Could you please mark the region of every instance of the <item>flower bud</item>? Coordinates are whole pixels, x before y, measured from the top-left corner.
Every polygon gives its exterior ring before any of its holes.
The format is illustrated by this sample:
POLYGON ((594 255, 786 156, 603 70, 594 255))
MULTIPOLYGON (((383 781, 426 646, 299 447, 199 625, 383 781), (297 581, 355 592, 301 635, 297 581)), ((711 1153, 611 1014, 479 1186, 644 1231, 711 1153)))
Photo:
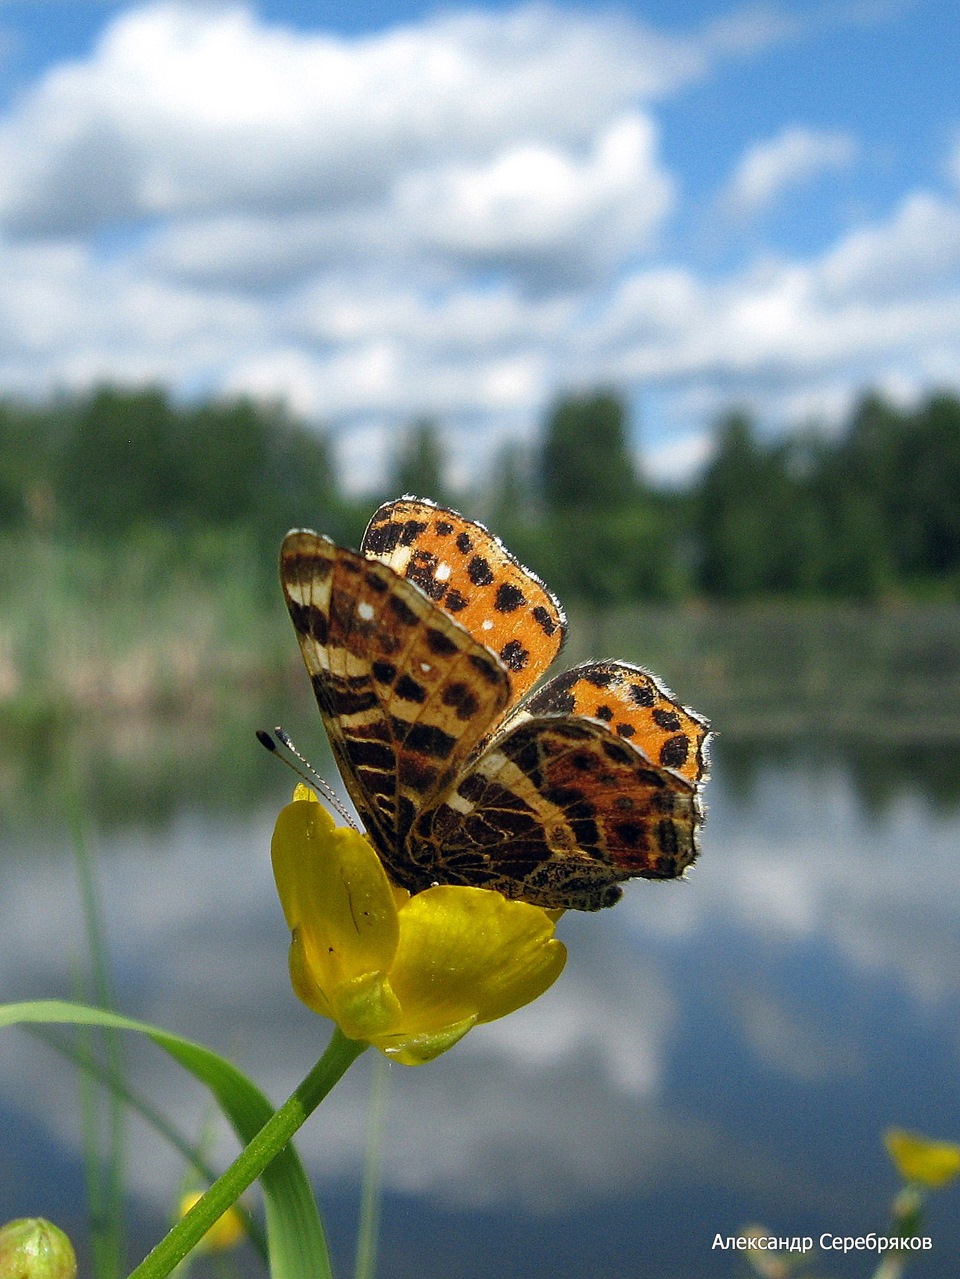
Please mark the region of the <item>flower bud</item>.
POLYGON ((68 1236, 51 1222, 41 1218, 26 1218, 10 1221, 0 1229, 0 1276, 4 1279, 75 1279, 77 1272, 76 1256, 68 1236))

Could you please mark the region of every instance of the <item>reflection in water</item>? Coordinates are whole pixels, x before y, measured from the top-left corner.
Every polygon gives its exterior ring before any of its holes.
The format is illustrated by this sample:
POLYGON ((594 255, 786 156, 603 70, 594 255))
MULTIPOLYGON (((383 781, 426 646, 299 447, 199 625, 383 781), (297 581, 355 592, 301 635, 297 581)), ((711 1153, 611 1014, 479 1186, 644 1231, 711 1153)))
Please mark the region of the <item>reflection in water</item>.
POLYGON ((725 780, 739 803, 753 803, 761 779, 772 765, 787 772, 821 774, 825 782, 840 771, 847 775, 854 795, 866 816, 881 818, 892 812, 903 797, 916 796, 922 803, 945 816, 955 815, 960 805, 960 768, 958 764, 958 743, 920 740, 879 743, 864 738, 843 742, 830 737, 818 740, 810 736, 771 740, 725 735, 722 744, 725 780))
MULTIPOLYGON (((955 1084, 960 1051, 958 810, 917 783, 916 752, 898 773, 896 751, 866 771, 884 776, 879 804, 863 783, 864 764, 838 751, 780 753, 719 738, 701 861, 685 884, 635 884, 617 909, 595 917, 567 915, 560 929, 572 958, 554 990, 515 1016, 475 1031, 443 1060, 416 1071, 393 1067, 385 1162, 384 1274, 481 1276, 734 1275, 733 1259, 710 1250, 712 1238, 760 1217, 781 1233, 878 1231, 893 1182, 879 1141, 891 1122, 950 1138, 960 1136, 960 1102, 955 1084)), ((326 1026, 297 1003, 286 982, 286 933, 270 879, 268 845, 273 816, 290 787, 250 745, 250 754, 275 790, 275 801, 241 808, 233 785, 219 810, 184 800, 166 820, 142 819, 131 787, 124 820, 97 840, 98 865, 120 1003, 124 1011, 202 1040, 233 1057, 278 1101, 297 1083, 324 1045, 326 1026)), ((46 1212, 70 1224, 79 1207, 79 1113, 74 1072, 23 1032, 7 1030, 0 1059, 0 1217, 46 1212)), ((85 953, 69 849, 35 834, 1 863, 3 999, 72 994, 71 965, 85 953)), ((299 1140, 346 1256, 353 1228, 369 1064, 364 1059, 323 1106, 299 1140)), ((159 1053, 130 1040, 131 1078, 189 1133, 200 1126, 205 1100, 159 1053)), ((129 1172, 131 1191, 156 1231, 178 1185, 179 1161, 136 1123, 129 1172)), ((911 1273, 936 1277, 960 1245, 960 1196, 949 1190, 933 1202, 935 1249, 911 1273)), ((960 775, 960 752, 934 751, 944 779, 960 775)), ((829 1260, 833 1275, 863 1274, 862 1258, 829 1260)))

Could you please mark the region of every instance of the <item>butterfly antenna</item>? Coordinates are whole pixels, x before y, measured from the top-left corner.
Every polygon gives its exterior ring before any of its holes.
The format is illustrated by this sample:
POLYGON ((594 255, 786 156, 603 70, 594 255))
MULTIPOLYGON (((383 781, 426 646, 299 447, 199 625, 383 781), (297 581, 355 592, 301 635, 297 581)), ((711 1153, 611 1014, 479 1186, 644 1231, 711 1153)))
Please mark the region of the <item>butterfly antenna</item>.
POLYGON ((320 791, 353 830, 359 830, 355 822, 332 787, 320 776, 309 762, 296 747, 288 735, 281 727, 277 726, 274 730, 277 739, 299 763, 301 767, 279 751, 277 742, 270 733, 262 729, 256 730, 256 735, 261 744, 289 768, 309 786, 320 791))

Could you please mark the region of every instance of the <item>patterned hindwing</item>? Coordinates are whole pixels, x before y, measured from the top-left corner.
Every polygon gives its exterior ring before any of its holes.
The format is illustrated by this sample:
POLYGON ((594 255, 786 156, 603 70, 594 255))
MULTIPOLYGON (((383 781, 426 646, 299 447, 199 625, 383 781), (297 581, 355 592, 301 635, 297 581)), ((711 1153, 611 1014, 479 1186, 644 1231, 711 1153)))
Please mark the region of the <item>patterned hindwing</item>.
POLYGON ((675 772, 659 768, 599 722, 565 717, 528 719, 495 738, 439 805, 423 813, 409 835, 409 856, 422 867, 422 880, 475 884, 549 908, 599 909, 613 904, 622 895, 618 883, 636 876, 665 880, 681 876, 697 855, 696 834, 701 815, 697 785, 675 772))
POLYGON ((667 689, 652 675, 638 666, 618 661, 585 663, 551 680, 528 700, 522 710, 532 715, 563 715, 586 716, 606 723, 610 730, 642 751, 654 764, 677 771, 693 783, 704 781, 707 767, 708 722, 677 703, 667 689))
POLYGON ((496 652, 509 670, 514 700, 518 700, 550 666, 560 650, 566 633, 566 618, 558 601, 539 578, 517 561, 488 529, 450 510, 421 499, 405 497, 381 506, 368 525, 362 544, 362 552, 390 566, 419 587, 476 638, 496 652))
POLYGON ((412 887, 402 851, 406 835, 419 813, 450 788, 472 751, 502 714, 510 696, 510 678, 495 657, 417 589, 385 565, 366 558, 306 529, 289 532, 281 547, 280 574, 286 600, 334 754, 348 790, 390 873, 400 885, 412 887))

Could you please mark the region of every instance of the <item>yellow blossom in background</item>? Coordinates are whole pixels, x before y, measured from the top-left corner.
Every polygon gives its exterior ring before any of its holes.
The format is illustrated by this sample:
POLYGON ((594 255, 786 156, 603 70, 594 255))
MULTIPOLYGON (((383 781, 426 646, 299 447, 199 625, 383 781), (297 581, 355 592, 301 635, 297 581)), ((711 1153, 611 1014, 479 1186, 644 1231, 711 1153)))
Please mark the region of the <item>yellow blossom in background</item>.
POLYGON ((890 1129, 883 1135, 887 1151, 904 1181, 932 1188, 943 1186, 960 1173, 960 1144, 934 1140, 900 1129, 890 1129))
MULTIPOLYGON (((236 1246, 246 1235, 243 1219, 236 1207, 231 1207, 226 1210, 203 1236, 198 1247, 203 1252, 224 1252, 236 1246)), ((179 1217, 184 1217, 202 1197, 201 1191, 190 1191, 182 1195, 179 1206, 179 1217)))
POLYGON ((273 868, 279 894, 291 933, 290 970, 295 994, 314 1011, 335 1021, 347 1038, 369 1042, 391 1059, 408 1065, 423 1064, 451 1047, 474 1026, 506 1015, 541 995, 558 978, 566 959, 565 947, 554 937, 554 914, 527 903, 510 901, 495 891, 471 887, 435 886, 413 896, 392 884, 369 841, 356 831, 338 827, 307 786, 297 786, 292 803, 280 811, 272 843, 273 868))

